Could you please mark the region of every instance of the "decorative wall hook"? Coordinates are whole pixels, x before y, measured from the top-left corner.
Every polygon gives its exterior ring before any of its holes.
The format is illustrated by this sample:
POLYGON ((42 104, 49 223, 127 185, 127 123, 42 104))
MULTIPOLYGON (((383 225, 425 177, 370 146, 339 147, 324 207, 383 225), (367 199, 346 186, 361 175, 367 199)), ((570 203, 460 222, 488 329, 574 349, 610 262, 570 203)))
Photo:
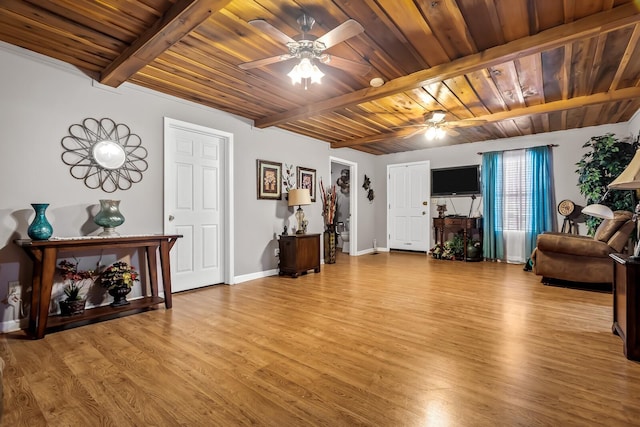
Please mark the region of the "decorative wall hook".
POLYGON ((369 176, 368 178, 366 174, 364 176, 364 182, 362 187, 367 191, 367 199, 371 202, 373 201, 375 196, 374 191, 371 187, 371 182, 369 176))

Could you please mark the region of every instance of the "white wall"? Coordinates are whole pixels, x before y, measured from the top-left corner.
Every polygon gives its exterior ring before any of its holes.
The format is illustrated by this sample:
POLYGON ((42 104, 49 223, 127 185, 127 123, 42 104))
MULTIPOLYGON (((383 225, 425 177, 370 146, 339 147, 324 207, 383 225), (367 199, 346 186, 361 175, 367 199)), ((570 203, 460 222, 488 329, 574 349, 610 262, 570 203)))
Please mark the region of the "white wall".
MULTIPOLYGON (((558 132, 457 145, 450 147, 439 147, 376 157, 376 175, 384 178, 387 165, 425 160, 429 160, 431 168, 481 164, 481 156, 477 153, 530 147, 551 144, 558 144, 552 149, 553 173, 556 203, 564 199, 569 199, 578 205, 584 206, 586 201, 579 191, 576 170, 576 165, 586 150, 581 146, 592 137, 612 132, 619 138, 629 137, 633 134, 637 135, 638 131, 630 132, 630 123, 618 123, 620 124, 584 128, 558 132)), ((386 245, 386 191, 384 182, 379 182, 380 191, 376 191, 378 204, 375 227, 377 231, 376 237, 380 245, 386 245)), ((447 201, 448 214, 458 213, 464 215, 468 215, 471 202, 471 197, 457 197, 447 201), (455 207, 454 213, 452 203, 455 207)), ((437 216, 436 207, 437 199, 431 198, 431 217, 437 216)), ((579 234, 586 234, 586 227, 582 224, 578 224, 579 234)), ((634 125, 640 129, 640 119, 636 113, 634 125)), ((560 228, 564 217, 558 214, 556 220, 560 228)), ((475 202, 473 211, 483 202, 479 197, 475 202)))

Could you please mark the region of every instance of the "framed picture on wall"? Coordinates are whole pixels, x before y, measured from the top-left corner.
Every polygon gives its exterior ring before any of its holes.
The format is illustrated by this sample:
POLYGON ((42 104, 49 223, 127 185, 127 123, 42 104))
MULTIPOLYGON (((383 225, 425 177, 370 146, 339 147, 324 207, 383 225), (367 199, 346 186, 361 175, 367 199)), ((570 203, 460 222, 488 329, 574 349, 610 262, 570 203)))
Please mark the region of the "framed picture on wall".
POLYGON ((258 199, 269 199, 280 200, 282 196, 282 163, 257 159, 257 195, 258 199))
POLYGON ((316 201, 316 170, 302 167, 297 167, 297 178, 298 188, 305 188, 309 189, 312 203, 316 201))

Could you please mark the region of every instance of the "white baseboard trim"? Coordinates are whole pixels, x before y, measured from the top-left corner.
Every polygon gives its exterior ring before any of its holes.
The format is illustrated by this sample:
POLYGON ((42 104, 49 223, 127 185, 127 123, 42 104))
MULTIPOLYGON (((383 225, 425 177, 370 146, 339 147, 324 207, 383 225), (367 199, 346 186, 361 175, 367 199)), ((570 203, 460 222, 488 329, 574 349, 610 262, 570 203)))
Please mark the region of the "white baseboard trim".
POLYGON ((259 272, 242 275, 234 277, 234 284, 237 284, 256 279, 272 276, 278 274, 278 268, 270 270, 259 272))
MULTIPOLYGON (((247 274, 234 277, 234 284, 237 284, 257 279, 271 276, 278 275, 279 271, 277 268, 269 270, 247 274)), ((354 256, 359 256, 374 253, 374 248, 370 248, 359 252, 354 256)), ((389 248, 377 248, 377 252, 389 252, 389 248)), ((324 258, 321 258, 321 264, 325 264, 324 258)))
POLYGON ((22 318, 24 319, 7 321, 0 323, 0 333, 6 333, 15 332, 24 329, 28 328, 28 324, 29 318, 22 318))
POLYGON ((381 252, 389 252, 389 249, 387 248, 381 248, 379 247, 374 250, 373 248, 366 249, 361 251, 358 251, 357 256, 365 255, 370 254, 381 252))

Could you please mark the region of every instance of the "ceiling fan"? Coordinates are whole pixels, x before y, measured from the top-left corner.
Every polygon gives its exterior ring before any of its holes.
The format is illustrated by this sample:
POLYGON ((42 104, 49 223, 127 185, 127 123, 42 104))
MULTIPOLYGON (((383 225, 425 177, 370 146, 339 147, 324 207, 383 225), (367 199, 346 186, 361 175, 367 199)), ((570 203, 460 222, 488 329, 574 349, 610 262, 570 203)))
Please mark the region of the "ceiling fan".
POLYGON ((248 23, 285 45, 289 53, 239 64, 239 68, 246 70, 264 66, 292 59, 299 59, 298 63, 288 75, 294 84, 304 81, 306 89, 309 79, 312 83, 319 83, 324 74, 317 66, 317 62, 360 75, 368 73, 372 69, 370 65, 327 54, 325 50, 363 32, 364 28, 357 21, 350 19, 318 38, 308 33, 315 23, 315 19, 305 14, 296 19, 301 29, 302 33, 294 38, 288 36, 264 20, 253 20, 248 23))
MULTIPOLYGON (((435 110, 425 115, 424 123, 412 124, 413 125, 398 126, 391 129, 400 129, 418 127, 415 131, 410 133, 402 138, 409 138, 423 132, 425 137, 428 140, 436 140, 443 139, 448 134, 454 136, 461 135, 457 131, 450 127, 450 125, 445 118, 447 113, 442 110, 435 110)), ((485 121, 477 121, 481 123, 485 121)))

